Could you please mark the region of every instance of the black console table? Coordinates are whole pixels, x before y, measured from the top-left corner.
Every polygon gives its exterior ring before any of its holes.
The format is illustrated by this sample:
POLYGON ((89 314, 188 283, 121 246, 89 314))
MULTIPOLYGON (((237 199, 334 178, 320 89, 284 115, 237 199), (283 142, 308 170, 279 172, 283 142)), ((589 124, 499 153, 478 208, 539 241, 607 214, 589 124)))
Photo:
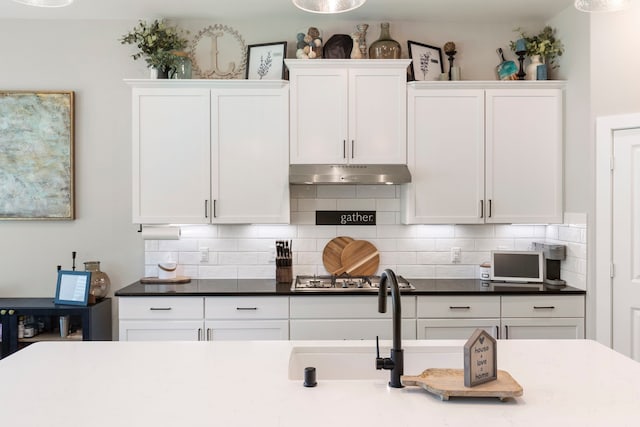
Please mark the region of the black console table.
POLYGON ((76 306, 55 304, 52 298, 0 298, 0 321, 1 328, 0 359, 32 343, 42 341, 79 341, 83 340, 108 341, 112 340, 111 311, 112 299, 106 298, 88 306, 76 306), (60 332, 60 316, 68 316, 69 333, 64 338, 60 332), (27 333, 19 332, 21 322, 27 329, 27 333))

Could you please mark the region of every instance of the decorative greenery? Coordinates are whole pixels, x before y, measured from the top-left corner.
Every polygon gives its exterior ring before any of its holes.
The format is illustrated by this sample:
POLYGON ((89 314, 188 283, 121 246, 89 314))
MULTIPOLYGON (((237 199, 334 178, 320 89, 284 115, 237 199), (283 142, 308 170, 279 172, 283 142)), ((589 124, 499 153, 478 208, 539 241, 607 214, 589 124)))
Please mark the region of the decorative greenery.
MULTIPOLYGON (((555 37, 555 29, 549 26, 545 26, 541 32, 534 36, 528 36, 519 28, 515 29, 514 31, 519 33, 520 37, 526 41, 526 52, 527 56, 540 55, 544 62, 548 63, 554 69, 559 67, 555 61, 555 59, 564 53, 564 47, 561 41, 555 37)), ((516 42, 511 40, 510 45, 511 50, 515 52, 516 46, 516 42)))
POLYGON ((131 56, 135 60, 144 57, 148 65, 164 72, 169 72, 175 70, 181 61, 180 57, 173 53, 183 49, 187 46, 188 40, 182 36, 183 32, 176 27, 169 27, 164 20, 159 21, 156 19, 150 24, 143 21, 139 21, 138 25, 120 39, 121 44, 134 44, 141 50, 131 56))

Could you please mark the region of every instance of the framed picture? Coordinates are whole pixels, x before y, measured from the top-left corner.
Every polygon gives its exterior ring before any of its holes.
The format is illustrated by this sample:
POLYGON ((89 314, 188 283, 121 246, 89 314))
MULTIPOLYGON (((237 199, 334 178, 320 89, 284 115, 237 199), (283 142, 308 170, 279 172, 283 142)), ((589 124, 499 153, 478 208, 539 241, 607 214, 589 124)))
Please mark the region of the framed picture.
POLYGON ((280 80, 284 79, 285 73, 284 60, 286 55, 287 45, 287 41, 280 42, 248 45, 247 62, 247 70, 246 79, 269 80, 280 80))
POLYGON ((55 304, 79 305, 84 306, 88 305, 89 294, 91 281, 91 272, 87 271, 75 271, 59 270, 58 275, 55 298, 55 304))
POLYGON ((439 80, 440 74, 444 72, 442 57, 442 53, 440 48, 412 41, 408 41, 409 56, 411 59, 411 71, 414 80, 429 81, 439 80))
POLYGON ((0 91, 0 220, 74 220, 74 92, 48 92, 0 91))

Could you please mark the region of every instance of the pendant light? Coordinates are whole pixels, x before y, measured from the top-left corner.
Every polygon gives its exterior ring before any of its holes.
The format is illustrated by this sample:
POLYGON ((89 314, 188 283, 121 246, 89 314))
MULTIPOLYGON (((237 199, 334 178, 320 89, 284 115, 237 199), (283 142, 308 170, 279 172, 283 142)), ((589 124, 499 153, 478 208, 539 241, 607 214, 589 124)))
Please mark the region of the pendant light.
POLYGON ((12 0, 15 2, 31 6, 42 7, 64 7, 70 5, 75 0, 12 0))
POLYGON ((606 12, 619 11, 624 9, 628 7, 630 3, 630 0, 575 0, 574 4, 577 9, 584 12, 606 12))
POLYGON ((332 14, 345 12, 353 10, 363 5, 366 0, 292 0, 295 6, 305 11, 314 13, 327 14, 332 14))

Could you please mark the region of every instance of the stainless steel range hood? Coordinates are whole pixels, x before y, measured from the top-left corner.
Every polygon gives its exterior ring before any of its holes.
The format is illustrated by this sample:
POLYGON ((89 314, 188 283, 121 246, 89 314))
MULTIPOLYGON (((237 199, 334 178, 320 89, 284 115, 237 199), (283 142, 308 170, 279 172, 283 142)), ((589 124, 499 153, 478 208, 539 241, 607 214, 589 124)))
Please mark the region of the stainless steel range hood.
POLYGON ((411 176, 407 166, 399 164, 353 165, 309 164, 296 164, 290 166, 289 179, 290 184, 367 184, 371 185, 384 184, 399 184, 411 182, 411 176))

